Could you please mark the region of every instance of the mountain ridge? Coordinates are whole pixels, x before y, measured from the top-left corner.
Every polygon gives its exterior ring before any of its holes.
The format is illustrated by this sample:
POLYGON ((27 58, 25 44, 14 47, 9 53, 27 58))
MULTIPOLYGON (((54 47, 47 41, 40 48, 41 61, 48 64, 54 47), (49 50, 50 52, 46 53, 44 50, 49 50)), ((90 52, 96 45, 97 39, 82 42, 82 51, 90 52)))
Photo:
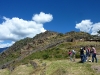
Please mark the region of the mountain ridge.
MULTIPOLYGON (((66 33, 65 34, 52 31, 46 31, 46 32, 38 34, 34 37, 32 38, 28 38, 28 37, 23 39, 16 42, 4 52, 3 51, 0 55, 0 60, 2 60, 2 62, 0 62, 0 66, 1 66, 0 68, 5 68, 9 66, 7 65, 10 65, 14 63, 22 60, 33 53, 34 53, 38 51, 44 51, 44 50, 52 48, 57 46, 58 45, 68 42, 80 41, 80 39, 85 39, 83 40, 89 39, 94 37, 89 34, 84 32, 77 32, 73 31, 66 33)), ((69 45, 71 45, 70 42, 69 45)), ((71 48, 70 46, 69 48, 71 48)))

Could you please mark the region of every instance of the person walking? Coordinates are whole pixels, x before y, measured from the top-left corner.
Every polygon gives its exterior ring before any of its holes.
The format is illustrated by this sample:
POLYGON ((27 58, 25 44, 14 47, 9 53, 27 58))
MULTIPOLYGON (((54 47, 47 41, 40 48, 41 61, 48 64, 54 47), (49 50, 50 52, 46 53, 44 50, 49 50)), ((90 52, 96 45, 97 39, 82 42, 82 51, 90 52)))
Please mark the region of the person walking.
POLYGON ((92 47, 92 62, 94 62, 94 57, 95 59, 96 64, 97 62, 96 51, 95 47, 93 45, 92 47))
POLYGON ((90 62, 92 62, 92 51, 90 47, 86 48, 88 49, 88 59, 86 59, 90 62))
POLYGON ((86 48, 86 61, 90 60, 89 59, 90 53, 90 49, 87 45, 86 48))
POLYGON ((83 47, 84 55, 84 62, 88 61, 87 60, 86 53, 86 47, 83 47))
POLYGON ((80 53, 81 62, 84 63, 84 50, 81 46, 80 53))
POLYGON ((74 50, 72 50, 72 57, 73 61, 75 61, 76 51, 74 50))
POLYGON ((68 54, 71 61, 73 61, 72 58, 72 51, 69 50, 68 54))

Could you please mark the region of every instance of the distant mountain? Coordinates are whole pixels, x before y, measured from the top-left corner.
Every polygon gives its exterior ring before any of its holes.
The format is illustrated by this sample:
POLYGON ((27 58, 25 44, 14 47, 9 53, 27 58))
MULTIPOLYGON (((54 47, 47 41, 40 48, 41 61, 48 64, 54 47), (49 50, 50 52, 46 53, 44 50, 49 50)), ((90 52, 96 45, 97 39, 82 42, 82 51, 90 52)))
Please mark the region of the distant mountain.
POLYGON ((6 48, 0 48, 0 53, 7 49, 9 47, 4 47, 6 48))

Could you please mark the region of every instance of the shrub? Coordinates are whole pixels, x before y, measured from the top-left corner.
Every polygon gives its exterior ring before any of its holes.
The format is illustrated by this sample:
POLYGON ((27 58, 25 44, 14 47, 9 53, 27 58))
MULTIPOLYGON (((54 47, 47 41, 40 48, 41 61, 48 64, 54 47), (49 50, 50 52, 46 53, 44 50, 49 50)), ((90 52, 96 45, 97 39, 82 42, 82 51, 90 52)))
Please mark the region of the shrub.
POLYGON ((44 58, 42 59, 48 59, 49 57, 49 55, 48 54, 44 54, 42 57, 44 58))

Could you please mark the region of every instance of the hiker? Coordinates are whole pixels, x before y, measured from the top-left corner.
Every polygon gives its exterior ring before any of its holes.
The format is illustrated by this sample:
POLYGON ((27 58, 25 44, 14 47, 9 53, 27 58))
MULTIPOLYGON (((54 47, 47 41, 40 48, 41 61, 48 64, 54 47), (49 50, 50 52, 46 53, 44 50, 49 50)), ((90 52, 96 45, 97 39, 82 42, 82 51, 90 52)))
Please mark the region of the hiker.
POLYGON ((87 59, 90 63, 91 62, 91 58, 92 52, 90 48, 88 46, 87 48, 87 59))
POLYGON ((90 49, 87 45, 86 48, 86 60, 87 62, 90 54, 90 49))
POLYGON ((91 46, 89 58, 89 62, 92 62, 92 55, 93 53, 92 48, 91 46))
POLYGON ((81 62, 84 63, 84 50, 81 46, 80 52, 81 62))
POLYGON ((76 51, 74 50, 72 50, 72 58, 74 62, 75 60, 76 51))
POLYGON ((87 60, 86 54, 87 52, 86 51, 86 47, 83 47, 84 55, 84 62, 88 61, 87 60))
POLYGON ((72 52, 69 50, 68 54, 70 58, 71 62, 72 60, 72 52))
POLYGON ((92 47, 92 62, 94 62, 94 57, 95 59, 96 64, 97 62, 96 51, 95 47, 93 45, 92 47))

